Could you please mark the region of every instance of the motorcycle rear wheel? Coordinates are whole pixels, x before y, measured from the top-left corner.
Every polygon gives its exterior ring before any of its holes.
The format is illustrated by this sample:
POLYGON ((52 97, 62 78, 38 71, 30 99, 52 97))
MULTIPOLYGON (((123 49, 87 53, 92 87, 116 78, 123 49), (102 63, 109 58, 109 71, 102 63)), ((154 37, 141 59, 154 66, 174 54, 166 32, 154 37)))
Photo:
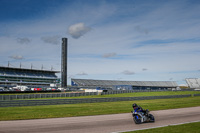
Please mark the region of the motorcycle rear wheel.
POLYGON ((133 119, 136 124, 141 124, 141 119, 140 118, 136 118, 138 117, 136 116, 135 115, 133 119))

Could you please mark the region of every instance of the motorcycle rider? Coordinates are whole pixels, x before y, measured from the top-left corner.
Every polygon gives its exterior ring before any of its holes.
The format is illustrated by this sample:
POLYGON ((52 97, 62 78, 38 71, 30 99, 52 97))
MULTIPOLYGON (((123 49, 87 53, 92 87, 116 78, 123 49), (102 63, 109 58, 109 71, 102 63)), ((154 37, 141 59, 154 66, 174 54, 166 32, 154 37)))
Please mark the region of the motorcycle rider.
POLYGON ((147 110, 144 110, 142 107, 138 106, 135 102, 132 106, 133 108, 133 112, 141 112, 145 114, 147 113, 147 110))
POLYGON ((139 124, 145 122, 155 122, 155 119, 153 115, 151 113, 150 115, 148 109, 146 109, 146 110, 139 106, 135 103, 133 105, 132 103, 133 111, 131 111, 132 113, 133 118, 136 124, 139 124))

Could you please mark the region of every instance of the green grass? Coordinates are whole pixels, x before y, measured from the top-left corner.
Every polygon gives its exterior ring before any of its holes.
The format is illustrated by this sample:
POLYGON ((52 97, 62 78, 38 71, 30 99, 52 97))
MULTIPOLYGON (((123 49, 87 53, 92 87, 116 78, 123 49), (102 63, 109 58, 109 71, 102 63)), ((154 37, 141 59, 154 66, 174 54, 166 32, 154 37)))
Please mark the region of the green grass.
POLYGON ((129 113, 132 109, 132 104, 136 102, 138 104, 142 106, 143 108, 148 109, 151 111, 156 110, 179 108, 189 107, 200 106, 200 97, 188 97, 186 98, 162 99, 156 100, 148 100, 132 101, 110 102, 94 103, 74 104, 56 105, 38 106, 16 107, 1 107, 0 110, 0 120, 13 120, 30 119, 51 118, 67 117, 78 116, 99 115, 106 114, 129 113))
POLYGON ((143 92, 127 93, 118 94, 102 95, 98 97, 131 97, 146 96, 156 96, 171 95, 178 95, 193 94, 200 94, 200 91, 164 91, 166 92, 160 91, 162 92, 143 92))
POLYGON ((143 92, 127 93, 118 94, 102 95, 95 95, 87 96, 71 97, 64 97, 48 98, 38 98, 35 100, 46 99, 67 99, 82 98, 99 98, 114 97, 134 97, 149 96, 156 96, 171 95, 178 95, 193 94, 200 94, 200 91, 166 91, 164 92, 143 92))
POLYGON ((190 133, 200 133, 200 122, 193 122, 195 123, 191 123, 178 125, 163 127, 151 129, 141 130, 129 132, 125 132, 128 133, 187 133, 185 132, 190 133))

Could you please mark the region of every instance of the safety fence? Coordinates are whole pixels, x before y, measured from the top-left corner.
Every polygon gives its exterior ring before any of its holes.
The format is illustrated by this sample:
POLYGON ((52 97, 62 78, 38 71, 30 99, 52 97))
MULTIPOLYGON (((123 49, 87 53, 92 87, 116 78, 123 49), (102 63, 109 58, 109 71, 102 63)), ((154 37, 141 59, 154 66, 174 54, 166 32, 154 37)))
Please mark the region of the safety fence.
POLYGON ((192 94, 189 94, 185 95, 176 95, 158 96, 153 96, 135 97, 121 97, 103 98, 85 98, 67 99, 53 99, 35 100, 6 100, 0 101, 0 107, 9 107, 26 106, 32 106, 47 105, 51 105, 68 104, 73 104, 86 103, 90 103, 107 102, 125 101, 146 100, 155 99, 160 99, 177 98, 181 98, 195 96, 200 96, 199 94, 195 94, 191 95, 192 94))
POLYGON ((119 91, 115 91, 101 92, 102 93, 96 92, 77 92, 65 93, 67 92, 63 93, 39 93, 31 94, 33 93, 29 94, 20 94, 4 95, 0 95, 0 101, 3 100, 8 100, 25 99, 34 99, 47 98, 51 98, 68 97, 77 97, 84 96, 97 95, 101 95, 118 94, 127 93, 144 92, 150 92, 167 91, 172 91, 170 90, 117 90, 119 91))

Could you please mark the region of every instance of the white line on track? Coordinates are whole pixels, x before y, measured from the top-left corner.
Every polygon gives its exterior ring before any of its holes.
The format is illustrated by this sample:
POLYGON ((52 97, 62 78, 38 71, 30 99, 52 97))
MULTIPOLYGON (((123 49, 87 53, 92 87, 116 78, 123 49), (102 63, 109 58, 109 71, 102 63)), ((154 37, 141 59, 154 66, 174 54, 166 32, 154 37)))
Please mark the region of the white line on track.
POLYGON ((180 123, 172 124, 159 126, 146 128, 139 129, 131 130, 122 131, 112 132, 113 133, 121 133, 134 131, 143 130, 151 129, 164 127, 171 126, 179 125, 191 123, 200 122, 200 120, 196 121, 195 121, 180 123))

